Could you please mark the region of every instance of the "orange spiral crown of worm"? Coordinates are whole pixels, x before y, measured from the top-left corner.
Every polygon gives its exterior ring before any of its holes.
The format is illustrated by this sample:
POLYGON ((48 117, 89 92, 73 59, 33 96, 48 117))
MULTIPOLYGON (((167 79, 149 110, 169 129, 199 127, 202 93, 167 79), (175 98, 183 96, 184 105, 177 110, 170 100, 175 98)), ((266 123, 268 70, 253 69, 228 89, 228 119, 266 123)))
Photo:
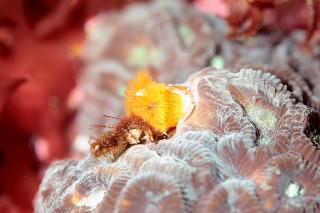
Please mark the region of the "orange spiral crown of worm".
POLYGON ((136 78, 130 81, 125 92, 125 107, 127 115, 133 114, 140 117, 156 129, 162 132, 165 132, 169 129, 176 126, 178 122, 184 114, 184 103, 182 95, 176 91, 187 90, 187 88, 182 86, 168 85, 164 83, 158 83, 153 80, 148 73, 148 70, 143 70, 138 72, 136 78))

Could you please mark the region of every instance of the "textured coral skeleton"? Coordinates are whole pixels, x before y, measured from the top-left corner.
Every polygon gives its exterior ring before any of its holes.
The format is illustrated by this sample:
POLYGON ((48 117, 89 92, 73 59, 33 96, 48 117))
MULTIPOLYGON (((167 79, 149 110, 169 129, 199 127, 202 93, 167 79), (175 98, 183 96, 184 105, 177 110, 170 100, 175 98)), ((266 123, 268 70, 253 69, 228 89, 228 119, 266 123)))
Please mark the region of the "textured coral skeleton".
POLYGON ((71 211, 120 212, 144 212, 148 211, 169 212, 210 212, 214 211, 231 212, 235 209, 241 212, 315 212, 319 211, 320 193, 320 158, 319 147, 312 142, 313 138, 320 133, 319 121, 320 115, 311 108, 298 102, 284 84, 275 76, 260 70, 244 69, 238 71, 220 70, 207 68, 190 76, 184 85, 189 87, 195 99, 196 106, 191 114, 177 124, 175 134, 167 139, 160 140, 157 144, 151 143, 132 146, 113 162, 107 157, 92 158, 91 155, 80 161, 66 160, 57 162, 48 169, 39 191, 36 208, 37 212, 71 211))

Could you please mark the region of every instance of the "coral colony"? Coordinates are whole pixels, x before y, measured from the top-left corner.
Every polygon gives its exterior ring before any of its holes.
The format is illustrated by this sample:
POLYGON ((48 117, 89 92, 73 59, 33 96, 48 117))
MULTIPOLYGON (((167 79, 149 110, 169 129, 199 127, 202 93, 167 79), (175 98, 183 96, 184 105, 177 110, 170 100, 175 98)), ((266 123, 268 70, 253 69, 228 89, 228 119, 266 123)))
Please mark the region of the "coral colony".
MULTIPOLYGON (((269 73, 250 69, 243 69, 238 71, 220 70, 208 68, 194 74, 181 86, 188 89, 194 98, 189 104, 196 104, 190 114, 182 114, 179 120, 172 121, 168 126, 159 125, 168 120, 165 109, 166 85, 153 82, 145 73, 138 73, 137 78, 130 82, 126 94, 126 105, 129 115, 121 120, 110 130, 103 133, 92 145, 93 154, 80 161, 70 160, 56 162, 47 171, 39 192, 36 208, 37 212, 73 211, 120 212, 231 212, 236 209, 241 212, 316 212, 318 208, 320 187, 319 164, 319 148, 313 144, 310 131, 319 136, 319 113, 296 101, 279 79, 269 73), (140 117, 139 111, 131 112, 132 103, 144 108, 146 120, 140 117), (162 136, 173 124, 177 125, 174 133, 155 141, 156 136, 162 136), (153 98, 143 97, 151 91, 155 91, 153 98), (153 116, 156 112, 160 114, 157 122, 153 116), (144 141, 156 142, 158 143, 139 144, 144 141), (142 100, 131 102, 130 98, 142 100), (150 104, 155 104, 151 109, 147 110, 150 104)), ((181 99, 170 94, 174 99, 170 104, 170 109, 176 106, 181 109, 181 99)))
MULTIPOLYGON (((317 39, 314 21, 318 10, 315 1, 307 1, 311 19, 305 34, 293 33, 286 36, 272 32, 263 34, 258 31, 259 21, 242 33, 259 33, 253 38, 226 39, 228 26, 220 20, 213 18, 207 19, 185 3, 178 1, 164 1, 160 0, 129 7, 120 13, 94 18, 96 30, 104 32, 109 39, 94 36, 95 31, 89 34, 84 72, 80 82, 89 98, 80 114, 80 121, 89 126, 97 115, 93 113, 94 109, 101 114, 97 120, 105 114, 104 110, 114 110, 115 114, 108 113, 107 117, 116 116, 122 111, 126 114, 115 120, 115 124, 100 125, 102 132, 89 140, 90 152, 81 160, 67 159, 54 162, 46 171, 36 198, 35 212, 170 212, 241 212, 245 213, 260 212, 320 212, 320 72, 319 43, 315 47, 301 48, 303 41, 313 42, 317 39), (118 91, 127 83, 123 93, 124 102, 112 102, 121 98, 118 91), (188 14, 193 14, 194 19, 189 18, 188 14), (202 23, 198 29, 195 23, 202 23)), ((248 6, 244 16, 248 19, 257 20, 249 15, 277 5, 275 1, 270 1, 265 5, 256 1, 238 1, 248 6)), ((231 25, 231 30, 241 27, 247 20, 231 25)))

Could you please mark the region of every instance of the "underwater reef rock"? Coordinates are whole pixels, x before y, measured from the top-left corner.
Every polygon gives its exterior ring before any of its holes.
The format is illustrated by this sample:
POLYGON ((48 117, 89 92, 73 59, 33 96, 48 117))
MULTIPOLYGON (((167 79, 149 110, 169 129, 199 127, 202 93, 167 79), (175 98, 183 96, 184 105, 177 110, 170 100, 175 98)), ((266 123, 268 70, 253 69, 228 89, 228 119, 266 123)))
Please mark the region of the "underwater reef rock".
POLYGON ((190 76, 183 85, 190 88, 196 104, 192 113, 180 120, 173 135, 167 139, 161 140, 156 144, 141 144, 130 147, 114 162, 109 156, 93 158, 92 154, 81 160, 64 160, 56 162, 48 168, 39 189, 35 208, 36 212, 155 212, 319 212, 320 194, 320 114, 297 100, 295 97, 279 79, 270 73, 249 69, 242 69, 238 71, 221 70, 207 68, 190 76))
MULTIPOLYGON (((122 117, 124 113, 122 105, 125 86, 140 68, 150 67, 152 77, 157 81, 171 83, 183 82, 193 72, 201 69, 210 65, 210 61, 215 50, 217 39, 222 34, 217 32, 213 26, 215 22, 209 17, 183 1, 160 0, 147 3, 140 3, 134 4, 120 11, 110 12, 97 16, 88 21, 86 25, 86 32, 87 36, 83 58, 84 64, 83 71, 79 79, 79 86, 83 92, 85 100, 79 111, 78 120, 79 132, 89 135, 93 133, 88 131, 88 124, 113 123, 100 116, 104 114, 122 117)), ((100 129, 95 129, 96 133, 100 133, 100 129)))

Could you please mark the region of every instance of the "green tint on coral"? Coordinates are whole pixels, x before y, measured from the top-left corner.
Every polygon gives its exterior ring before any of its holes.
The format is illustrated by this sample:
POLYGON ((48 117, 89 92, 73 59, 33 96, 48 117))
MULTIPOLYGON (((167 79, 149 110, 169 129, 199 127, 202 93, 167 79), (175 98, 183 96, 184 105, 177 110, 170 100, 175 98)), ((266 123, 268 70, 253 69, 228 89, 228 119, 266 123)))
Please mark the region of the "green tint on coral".
POLYGON ((268 132, 272 131, 275 129, 275 125, 277 121, 276 116, 271 112, 261 107, 254 105, 250 104, 245 107, 247 114, 254 123, 256 126, 260 131, 260 133, 259 144, 264 145, 266 145, 271 143, 271 139, 268 134, 268 132))
POLYGON ((191 28, 190 30, 190 27, 184 24, 180 24, 178 30, 179 34, 182 39, 184 45, 188 47, 194 42, 196 38, 195 34, 191 28))
POLYGON ((224 60, 220 55, 216 55, 211 59, 210 66, 217 69, 223 69, 224 67, 224 60))
POLYGON ((120 86, 122 87, 117 88, 117 93, 120 97, 124 97, 126 88, 125 86, 120 86))
POLYGON ((288 198, 294 198, 299 196, 304 195, 305 191, 301 186, 300 184, 294 181, 290 181, 285 190, 285 193, 288 198))
POLYGON ((275 115, 271 112, 261 107, 254 105, 250 105, 252 104, 245 106, 245 109, 248 115, 260 129, 272 130, 276 127, 275 126, 277 120, 275 115))
POLYGON ((157 48, 150 48, 144 45, 139 45, 134 47, 130 50, 128 59, 127 63, 131 66, 137 67, 140 68, 144 67, 148 64, 152 64, 156 63, 159 58, 160 58, 161 54, 160 50, 157 48))
POLYGON ((132 48, 129 54, 128 63, 129 65, 137 67, 141 67, 145 66, 146 62, 147 62, 148 54, 148 48, 146 46, 140 45, 132 48))

